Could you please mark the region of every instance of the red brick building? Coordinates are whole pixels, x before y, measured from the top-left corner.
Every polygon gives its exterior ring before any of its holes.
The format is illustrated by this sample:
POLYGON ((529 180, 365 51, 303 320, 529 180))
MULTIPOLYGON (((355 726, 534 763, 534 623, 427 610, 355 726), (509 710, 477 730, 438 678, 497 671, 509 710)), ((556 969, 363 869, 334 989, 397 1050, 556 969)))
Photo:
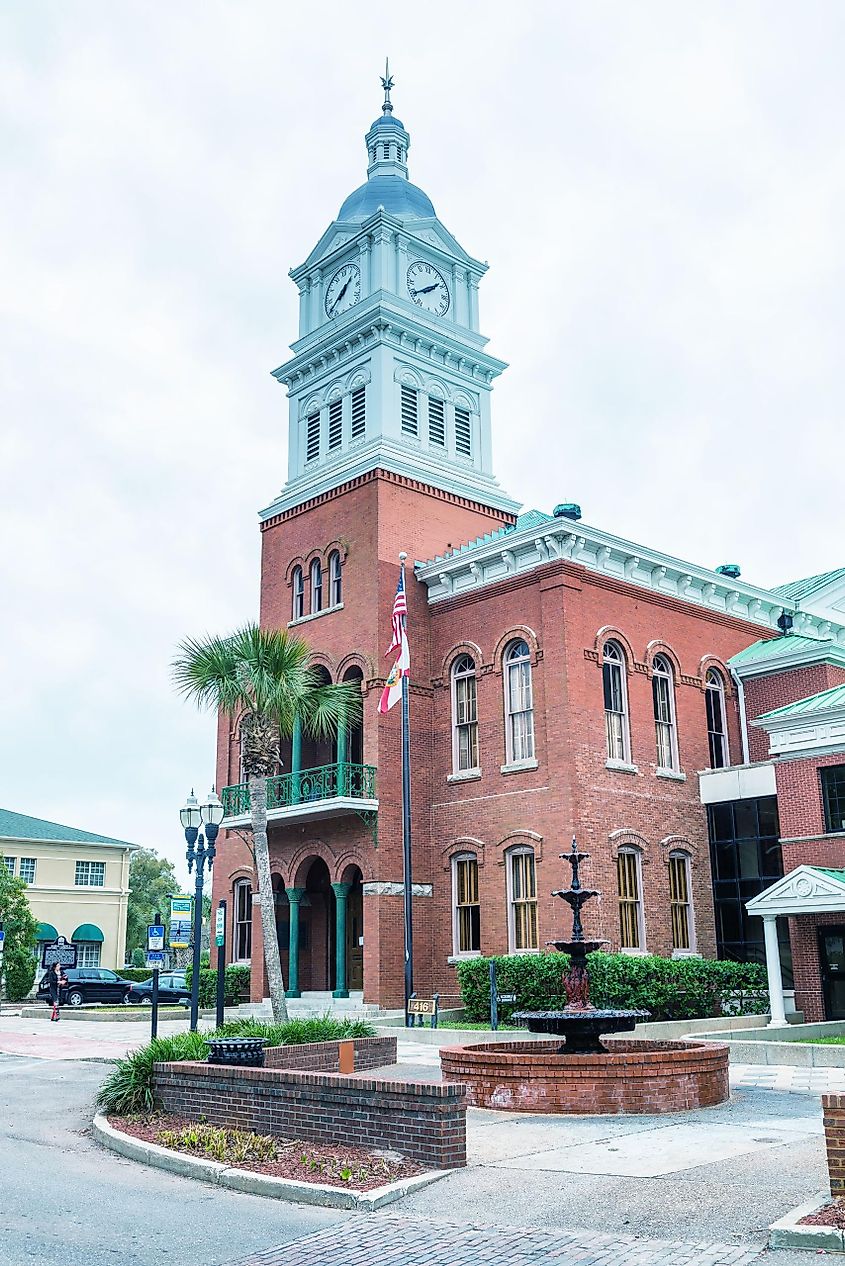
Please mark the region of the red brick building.
MULTIPOLYGON (((291 274, 300 291, 300 329, 291 360, 274 372, 290 399, 288 484, 261 516, 261 622, 305 636, 327 680, 361 682, 364 725, 327 745, 295 736, 283 745, 281 774, 270 783, 268 813, 276 915, 283 969, 292 991, 363 989, 364 1000, 395 1007, 403 997, 403 888, 399 709, 378 715, 400 550, 415 564, 408 577, 415 966, 416 989, 456 995, 455 961, 464 955, 535 951, 565 930, 560 904, 550 896, 563 877, 559 855, 574 832, 591 857, 589 879, 602 893, 588 931, 632 953, 763 956, 762 920, 748 916, 743 905, 782 873, 774 768, 763 731, 747 721, 845 679, 845 632, 786 593, 748 586, 733 565, 710 570, 586 526, 576 505, 522 513, 492 474, 490 397, 493 380, 506 366, 486 354, 478 320, 478 284, 486 270, 444 228, 427 196, 407 180, 408 133, 393 114, 389 97, 367 136, 368 180, 347 199, 308 259, 291 274), (825 658, 747 673, 747 659, 788 642, 835 649, 825 658), (783 634, 784 612, 801 623, 800 635, 783 634), (713 873, 710 852, 725 871, 731 851, 734 877, 713 873)), ((227 811, 213 893, 230 901, 232 958, 252 961, 253 998, 266 994, 248 836, 248 792, 241 779, 237 717, 219 722, 218 777, 227 811)), ((788 799, 801 819, 802 792, 788 799)))

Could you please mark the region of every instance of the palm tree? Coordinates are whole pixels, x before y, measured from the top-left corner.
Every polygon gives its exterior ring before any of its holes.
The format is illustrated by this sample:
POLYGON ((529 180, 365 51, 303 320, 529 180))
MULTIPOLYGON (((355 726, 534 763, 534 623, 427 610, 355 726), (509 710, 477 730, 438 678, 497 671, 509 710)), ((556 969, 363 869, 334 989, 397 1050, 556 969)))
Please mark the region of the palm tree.
POLYGON ((281 737, 290 738, 298 724, 306 734, 319 740, 335 736, 340 728, 355 723, 361 716, 360 691, 354 685, 326 685, 312 664, 309 644, 283 630, 263 629, 252 622, 229 636, 184 640, 172 665, 176 689, 200 707, 222 712, 233 718, 240 717, 241 761, 248 784, 264 952, 274 1019, 278 1024, 288 1019, 274 911, 267 831, 267 778, 276 773, 281 737))

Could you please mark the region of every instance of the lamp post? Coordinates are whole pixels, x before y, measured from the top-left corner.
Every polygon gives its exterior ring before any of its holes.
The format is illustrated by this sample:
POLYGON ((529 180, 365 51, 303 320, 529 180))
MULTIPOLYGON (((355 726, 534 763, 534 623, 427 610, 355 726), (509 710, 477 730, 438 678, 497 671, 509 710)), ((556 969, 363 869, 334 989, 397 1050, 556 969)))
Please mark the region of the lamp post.
POLYGON ((221 822, 225 813, 224 807, 212 789, 201 807, 192 790, 180 814, 180 820, 184 829, 187 846, 187 858, 189 875, 196 867, 193 921, 193 962, 190 1017, 190 1031, 196 1031, 198 1024, 202 914, 202 902, 205 866, 211 871, 216 851, 215 844, 221 822), (205 827, 205 840, 200 831, 201 825, 205 827))

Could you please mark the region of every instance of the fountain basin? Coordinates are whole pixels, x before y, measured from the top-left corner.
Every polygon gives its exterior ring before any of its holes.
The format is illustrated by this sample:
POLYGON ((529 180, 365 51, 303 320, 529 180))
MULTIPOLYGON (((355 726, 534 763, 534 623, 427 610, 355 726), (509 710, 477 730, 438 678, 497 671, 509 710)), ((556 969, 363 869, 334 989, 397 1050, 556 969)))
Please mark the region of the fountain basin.
POLYGON ((467 1103, 476 1107, 536 1113, 589 1115, 616 1114, 659 1114, 712 1106, 728 1099, 728 1046, 724 1043, 609 1039, 605 1053, 560 1054, 558 1041, 485 1043, 441 1048, 441 1069, 443 1082, 463 1082, 467 1087, 467 1103))
POLYGON ((648 1011, 630 1010, 597 1009, 590 1008, 549 1011, 520 1011, 513 1014, 512 1019, 532 1031, 558 1035, 566 1038, 565 1045, 557 1048, 559 1054, 595 1054, 606 1053, 607 1049, 599 1040, 603 1034, 633 1030, 638 1022, 649 1019, 648 1011))

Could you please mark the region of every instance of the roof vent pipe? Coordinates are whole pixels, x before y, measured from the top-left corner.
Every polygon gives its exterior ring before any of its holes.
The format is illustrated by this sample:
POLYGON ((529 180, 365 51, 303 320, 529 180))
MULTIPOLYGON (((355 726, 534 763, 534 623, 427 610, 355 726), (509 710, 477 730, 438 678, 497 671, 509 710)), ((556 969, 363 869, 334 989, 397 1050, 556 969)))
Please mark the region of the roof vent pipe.
POLYGON ((580 520, 582 516, 580 504, 575 503, 563 503, 556 506, 553 511, 554 517, 559 518, 563 517, 575 521, 580 520))
POLYGON ((727 577, 731 579, 736 579, 740 577, 741 573, 741 569, 739 565, 732 563, 719 565, 715 569, 716 573, 727 577))

